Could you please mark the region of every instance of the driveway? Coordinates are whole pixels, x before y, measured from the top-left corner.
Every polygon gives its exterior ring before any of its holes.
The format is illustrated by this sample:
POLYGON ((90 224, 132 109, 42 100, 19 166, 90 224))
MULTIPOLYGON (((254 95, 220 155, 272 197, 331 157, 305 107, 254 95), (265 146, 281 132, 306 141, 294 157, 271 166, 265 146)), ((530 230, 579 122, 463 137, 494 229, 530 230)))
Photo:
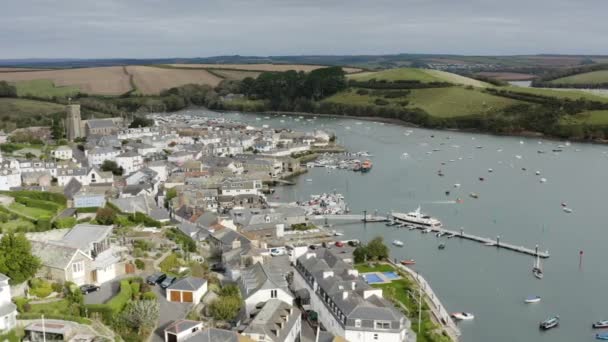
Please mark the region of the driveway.
POLYGON ((174 321, 185 318, 186 316, 193 306, 192 303, 181 303, 167 302, 166 297, 165 290, 157 285, 153 287, 153 289, 157 296, 160 307, 160 314, 157 328, 150 339, 153 342, 164 342, 164 328, 174 321))
POLYGON ((105 283, 100 286, 100 291, 92 292, 88 294, 84 295, 84 304, 103 304, 119 292, 120 284, 120 280, 114 280, 105 283))

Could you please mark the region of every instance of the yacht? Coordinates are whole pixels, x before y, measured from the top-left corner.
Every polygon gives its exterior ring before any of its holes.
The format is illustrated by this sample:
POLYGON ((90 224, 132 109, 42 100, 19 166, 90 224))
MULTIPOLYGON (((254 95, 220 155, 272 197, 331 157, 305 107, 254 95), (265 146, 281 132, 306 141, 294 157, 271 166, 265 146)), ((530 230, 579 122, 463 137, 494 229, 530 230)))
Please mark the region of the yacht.
POLYGON ((557 327, 559 324, 559 316, 555 316, 550 318, 540 323, 540 329, 544 330, 548 330, 557 327))
POLYGON ((398 240, 393 240, 392 244, 398 247, 401 247, 405 244, 402 241, 398 240))
POLYGON ((393 219, 402 222, 410 223, 412 224, 430 227, 437 228, 442 226, 441 222, 438 220, 422 213, 420 206, 414 212, 404 213, 392 213, 393 219))
POLYGON ((474 315, 470 313, 462 312, 456 312, 451 314, 452 317, 459 320, 472 320, 474 319, 474 315))
POLYGON ((595 329, 599 329, 608 328, 608 320, 603 320, 593 323, 592 327, 595 329))
POLYGON ((539 296, 529 296, 531 297, 527 297, 524 301, 526 303, 537 303, 541 301, 541 297, 539 296))

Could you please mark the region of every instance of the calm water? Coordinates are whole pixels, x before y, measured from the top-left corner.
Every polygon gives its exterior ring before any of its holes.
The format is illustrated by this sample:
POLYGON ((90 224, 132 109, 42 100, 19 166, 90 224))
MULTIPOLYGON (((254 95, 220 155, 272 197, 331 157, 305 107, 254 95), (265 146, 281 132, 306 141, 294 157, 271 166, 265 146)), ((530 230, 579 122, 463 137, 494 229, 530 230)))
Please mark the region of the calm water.
POLYGON ((605 179, 608 166, 608 146, 573 144, 559 154, 550 151, 562 142, 415 129, 407 136, 408 127, 345 119, 319 118, 311 122, 304 120, 296 122, 293 117, 273 117, 256 121, 253 115, 224 114, 231 118, 256 124, 307 130, 321 128, 337 133, 340 143, 352 151, 366 150, 373 154, 374 169, 368 174, 337 170, 314 169, 297 180, 297 186, 278 188, 280 200, 306 199, 309 195, 335 190, 345 195, 352 210, 411 211, 420 205, 424 212, 440 219, 447 228, 460 229, 490 238, 499 235, 503 241, 533 247, 537 244, 552 254, 543 264, 545 278, 537 281, 531 274, 532 257, 457 239, 443 240, 448 248, 438 251, 439 239, 433 235, 375 224, 357 224, 334 226, 348 237, 366 241, 380 234, 388 244, 396 238, 406 243, 403 248, 391 247, 393 256, 399 259, 412 258, 417 260, 416 269, 427 278, 449 311, 467 311, 475 314, 476 320, 462 323, 463 341, 482 342, 550 341, 554 342, 593 341, 595 332, 591 328, 591 322, 608 318, 608 298, 604 292, 608 287, 608 276, 606 239, 608 235, 606 198, 608 194, 605 179), (538 322, 555 314, 561 315, 561 327, 547 332, 539 332, 538 322), (522 300, 530 295, 542 295, 542 303, 525 305, 522 300), (561 210, 562 201, 574 211, 570 215, 561 210), (579 269, 579 250, 584 250, 583 264, 579 269), (479 199, 472 199, 467 195, 472 192, 479 194, 479 199), (458 196, 465 201, 460 204, 453 203, 458 196), (441 169, 446 176, 440 178, 436 172, 441 169), (546 183, 540 183, 541 176, 547 179, 546 183), (456 182, 462 185, 457 189, 453 187, 456 182), (442 150, 427 154, 434 149, 442 150))

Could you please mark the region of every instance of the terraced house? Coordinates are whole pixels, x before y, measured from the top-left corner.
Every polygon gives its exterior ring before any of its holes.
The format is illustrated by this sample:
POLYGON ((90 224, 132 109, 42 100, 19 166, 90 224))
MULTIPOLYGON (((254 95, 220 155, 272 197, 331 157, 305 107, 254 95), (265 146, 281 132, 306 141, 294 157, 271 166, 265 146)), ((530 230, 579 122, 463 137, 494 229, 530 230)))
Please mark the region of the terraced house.
POLYGON ((353 269, 330 250, 326 249, 319 249, 305 254, 296 260, 296 272, 294 272, 294 286, 296 290, 304 289, 309 292, 311 308, 318 313, 318 319, 328 331, 338 336, 343 336, 350 342, 371 342, 375 341, 390 342, 416 341, 416 337, 410 329, 411 322, 387 300, 383 298, 381 289, 371 288, 359 275, 357 270, 353 269))

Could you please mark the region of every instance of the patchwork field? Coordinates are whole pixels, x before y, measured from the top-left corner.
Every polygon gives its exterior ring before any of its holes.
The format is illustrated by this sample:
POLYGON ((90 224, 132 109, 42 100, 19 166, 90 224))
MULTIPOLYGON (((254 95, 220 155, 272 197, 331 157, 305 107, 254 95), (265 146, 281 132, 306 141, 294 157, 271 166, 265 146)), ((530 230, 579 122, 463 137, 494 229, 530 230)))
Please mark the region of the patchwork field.
POLYGON ((489 85, 483 82, 448 72, 428 69, 408 68, 397 68, 374 72, 363 72, 347 76, 351 79, 358 81, 368 81, 372 79, 389 81, 410 80, 420 81, 424 83, 437 82, 447 82, 456 84, 469 85, 477 87, 485 87, 489 85))
MULTIPOLYGON (((285 71, 292 70, 308 72, 321 68, 327 67, 328 66, 316 65, 294 64, 169 64, 170 66, 182 68, 192 68, 215 69, 224 69, 241 70, 258 71, 262 72, 267 71, 285 71)), ((344 71, 347 73, 354 73, 359 72, 362 70, 357 68, 343 67, 344 71)))
POLYGON ((551 81, 548 83, 557 84, 591 84, 608 83, 608 70, 599 70, 597 71, 593 71, 560 78, 551 81))
POLYGON ((21 81, 44 80, 52 82, 56 87, 69 86, 75 87, 85 93, 105 95, 118 95, 123 94, 131 90, 129 78, 122 67, 99 67, 97 68, 87 68, 56 70, 40 71, 6 72, 0 74, 0 80, 17 83, 21 81))
POLYGON ((51 80, 32 80, 30 81, 23 81, 14 83, 15 87, 16 87, 18 96, 28 96, 47 97, 49 98, 57 96, 58 97, 63 97, 75 95, 79 92, 79 88, 74 86, 66 86, 56 87, 51 80))
POLYGON ((133 80, 138 92, 147 95, 154 95, 159 94, 162 90, 191 83, 206 84, 213 86, 217 86, 222 80, 221 78, 216 76, 205 70, 198 70, 200 69, 190 70, 152 67, 144 66, 127 66, 126 70, 128 74, 133 76, 133 80))

